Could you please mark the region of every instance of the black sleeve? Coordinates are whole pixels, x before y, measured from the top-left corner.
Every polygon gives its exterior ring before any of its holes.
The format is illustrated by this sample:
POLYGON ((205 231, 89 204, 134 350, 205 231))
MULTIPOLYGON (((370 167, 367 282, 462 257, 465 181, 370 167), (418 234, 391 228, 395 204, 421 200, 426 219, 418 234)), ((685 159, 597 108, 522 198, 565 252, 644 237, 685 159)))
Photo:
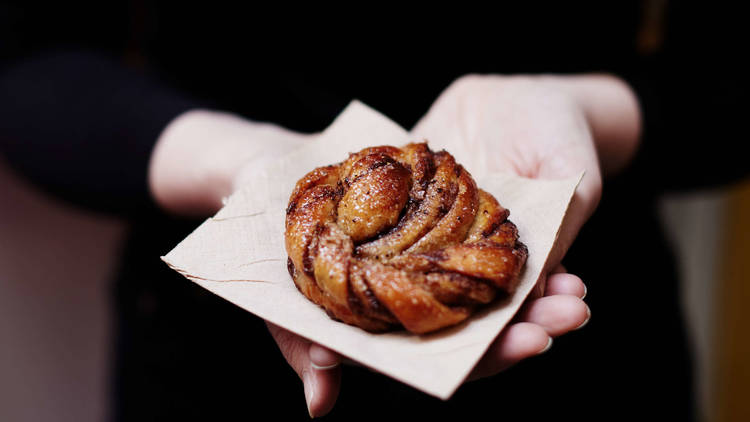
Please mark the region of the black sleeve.
POLYGON ((44 189, 81 205, 105 211, 128 214, 150 205, 147 181, 147 170, 151 150, 160 133, 168 122, 183 111, 198 107, 197 103, 167 88, 154 78, 126 67, 106 55, 82 51, 59 51, 44 53, 8 64, 0 72, 0 150, 13 167, 44 189))
POLYGON ((720 7, 708 7, 690 2, 679 2, 669 12, 663 50, 646 58, 638 71, 628 77, 640 99, 644 118, 644 133, 642 145, 632 168, 659 191, 677 191, 716 187, 738 181, 750 175, 750 164, 745 153, 748 142, 746 126, 748 108, 747 99, 750 95, 747 78, 748 68, 744 60, 745 40, 738 11, 720 7))

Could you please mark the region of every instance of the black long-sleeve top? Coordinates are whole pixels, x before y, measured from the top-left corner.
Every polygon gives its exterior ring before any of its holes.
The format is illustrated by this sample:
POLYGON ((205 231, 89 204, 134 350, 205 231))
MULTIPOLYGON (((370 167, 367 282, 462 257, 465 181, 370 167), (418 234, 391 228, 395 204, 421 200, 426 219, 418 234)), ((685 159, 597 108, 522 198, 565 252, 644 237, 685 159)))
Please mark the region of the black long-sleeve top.
POLYGON ((157 260, 196 225, 160 214, 150 199, 145 177, 152 146, 165 125, 184 110, 210 106, 303 131, 322 130, 353 97, 361 100, 410 128, 451 81, 465 73, 614 72, 632 83, 644 111, 645 133, 642 147, 630 168, 613 180, 606 181, 602 203, 566 258, 565 264, 588 283, 593 320, 584 330, 564 336, 547 355, 527 361, 496 377, 465 385, 449 402, 441 402, 384 377, 359 368, 345 369, 341 396, 331 418, 464 417, 483 414, 506 418, 575 416, 585 421, 613 414, 624 417, 650 416, 689 421, 692 411, 689 349, 682 328, 674 270, 654 214, 654 198, 666 190, 714 186, 741 178, 750 169, 740 151, 746 137, 742 131, 747 85, 740 62, 742 38, 737 14, 718 6, 705 8, 682 2, 664 7, 661 1, 557 7, 511 5, 500 10, 477 8, 411 13, 387 10, 320 16, 297 10, 274 13, 251 6, 212 3, 193 9, 190 5, 133 1, 79 6, 62 5, 43 11, 5 5, 0 15, 3 40, 0 73, 0 150, 13 167, 51 193, 84 206, 126 216, 134 223, 114 288, 118 317, 112 415, 115 419, 250 418, 268 410, 282 416, 306 417, 299 380, 287 367, 260 321, 170 272, 157 260))

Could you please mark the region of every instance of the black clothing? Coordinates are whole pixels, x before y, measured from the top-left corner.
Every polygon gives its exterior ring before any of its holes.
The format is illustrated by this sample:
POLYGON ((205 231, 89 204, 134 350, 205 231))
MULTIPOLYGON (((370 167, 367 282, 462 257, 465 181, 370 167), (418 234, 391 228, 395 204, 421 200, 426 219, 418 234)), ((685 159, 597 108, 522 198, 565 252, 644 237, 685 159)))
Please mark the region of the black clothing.
POLYGON ((639 3, 595 2, 584 7, 504 6, 504 10, 434 10, 438 17, 387 10, 388 18, 372 11, 347 17, 319 17, 295 10, 274 14, 253 6, 168 4, 136 2, 97 4, 40 12, 4 5, 2 38, 9 41, 0 58, 0 146, 11 164, 45 189, 80 204, 126 216, 133 222, 115 289, 118 327, 113 417, 118 420, 253 418, 269 411, 277 417, 307 418, 300 381, 286 364, 261 320, 210 294, 167 268, 159 259, 198 224, 162 215, 149 201, 145 175, 151 147, 166 124, 184 110, 199 107, 219 108, 302 131, 323 130, 351 99, 358 98, 409 129, 450 82, 465 73, 569 72, 610 71, 632 82, 643 105, 646 130, 643 146, 631 168, 606 184, 602 203, 565 259, 566 266, 588 284, 593 319, 585 329, 560 337, 548 354, 524 362, 498 376, 463 385, 450 401, 442 402, 385 377, 357 368, 345 368, 341 394, 329 419, 494 416, 505 419, 567 417, 588 420, 643 417, 691 421, 693 409, 690 358, 680 313, 673 261, 655 216, 655 197, 664 191, 725 183, 749 172, 738 151, 741 97, 748 92, 738 61, 740 37, 730 10, 683 3, 672 5, 662 18, 646 17, 639 3), (662 46, 651 53, 638 52, 637 36, 653 19, 666 30, 662 46), (627 265, 625 258, 636 258, 638 267, 627 265), (691 29, 697 22, 703 30, 698 34, 691 29))

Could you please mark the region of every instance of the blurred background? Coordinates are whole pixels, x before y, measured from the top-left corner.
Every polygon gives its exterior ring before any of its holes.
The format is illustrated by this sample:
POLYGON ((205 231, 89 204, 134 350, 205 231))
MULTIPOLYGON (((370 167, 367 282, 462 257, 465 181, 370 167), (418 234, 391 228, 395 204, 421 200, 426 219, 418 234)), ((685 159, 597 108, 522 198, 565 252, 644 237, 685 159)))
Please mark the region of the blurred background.
MULTIPOLYGON (((536 4, 516 14, 530 20, 500 21, 510 41, 488 55, 486 46, 451 50, 459 60, 444 64, 445 72, 426 82, 420 67, 391 68, 389 62, 373 68, 370 52, 380 53, 380 37, 365 37, 382 26, 342 28, 372 42, 356 58, 356 69, 338 43, 341 27, 294 45, 300 58, 280 48, 282 55, 249 49, 247 39, 261 40, 252 46, 274 50, 275 22, 258 23, 254 6, 230 13, 233 6, 218 3, 210 8, 187 8, 180 3, 132 1, 61 4, 42 13, 31 6, 0 2, 0 77, 5 63, 50 46, 84 46, 108 51, 125 68, 155 70, 171 77, 169 87, 193 94, 206 104, 306 131, 322 128, 347 103, 362 81, 353 71, 377 74, 364 84, 362 99, 379 109, 397 111, 392 117, 405 126, 419 118, 442 88, 465 71, 461 61, 478 56, 475 72, 502 67, 504 72, 574 72, 622 68, 633 81, 657 81, 638 88, 640 94, 659 93, 663 98, 646 98, 650 115, 664 117, 664 133, 671 136, 656 156, 666 191, 682 192, 658 197, 659 218, 678 261, 680 300, 692 351, 696 420, 709 422, 750 421, 750 279, 750 180, 715 177, 708 169, 731 168, 727 175, 747 174, 748 165, 736 149, 748 136, 736 129, 746 116, 747 98, 734 82, 747 80, 746 74, 729 59, 744 55, 736 46, 745 44, 736 33, 747 35, 738 12, 714 3, 643 0, 636 2, 590 2, 573 11, 567 4, 540 21, 536 4), (311 66, 305 79, 295 72, 299 61, 317 64, 321 57, 331 60, 344 57, 343 64, 330 74, 311 66), (244 63, 243 59, 256 53, 279 63, 277 68, 244 63), (405 86, 388 89, 389 79, 401 76, 405 86), (335 96, 322 88, 342 84, 335 96), (660 100, 669 106, 655 112, 660 100), (706 102, 694 108, 694 97, 706 102), (557 16, 576 19, 572 25, 557 16), (413 95, 395 96, 408 89, 413 95), (686 190, 709 185, 710 189, 686 190)), ((199 298, 177 291, 190 283, 171 273, 157 258, 185 234, 165 229, 164 220, 148 220, 125 260, 123 249, 134 222, 95 211, 86 189, 69 191, 49 169, 59 162, 55 153, 37 157, 34 147, 18 148, 36 160, 10 162, 0 152, 0 421, 96 421, 112 419, 116 380, 111 377, 144 367, 153 372, 135 374, 129 393, 153 385, 143 396, 160 400, 173 384, 194 390, 192 382, 225 382, 228 389, 255 374, 256 369, 230 367, 247 350, 257 351, 255 343, 235 349, 225 368, 197 365, 184 375, 193 356, 182 349, 201 355, 215 343, 234 346, 235 329, 246 329, 251 318, 196 288, 184 287, 199 298), (144 335, 134 340, 137 365, 115 369, 119 329, 144 335), (120 280, 126 311, 138 310, 127 317, 134 325, 118 326, 115 278, 120 280), (243 320, 218 329, 202 319, 200 312, 216 314, 216 321, 243 320), (68 196, 90 208, 78 207, 49 195, 45 189, 68 196), (151 383, 154 374, 169 380, 174 384, 151 383), (166 232, 158 245, 149 235, 160 235, 166 232), (39 180, 33 183, 18 168, 39 180), (157 302, 165 296, 175 303, 157 302), (162 313, 152 311, 165 303, 162 313)), ((50 79, 43 61, 30 78, 19 70, 0 90, 0 102, 19 80, 47 106, 45 92, 63 85, 50 79)), ((116 177, 134 151, 111 152, 106 143, 94 142, 89 157, 109 156, 97 173, 116 177)), ((262 386, 272 395, 298 387, 296 377, 285 365, 268 337, 269 368, 286 367, 277 386, 262 386)), ((400 63, 412 63, 413 52, 424 44, 420 27, 410 45, 402 40, 400 31, 414 22, 398 22, 389 40, 400 47, 400 63)), ((561 353, 541 358, 551 365, 576 355, 582 331, 559 341, 561 353)), ((443 46, 455 46, 454 33, 434 31, 436 51, 426 50, 420 59, 430 63, 442 54, 443 46)), ((480 15, 490 23, 464 36, 495 37, 496 15, 466 9, 471 17, 480 15)), ((31 102, 28 126, 66 144, 53 129, 34 125, 38 104, 31 102)), ((631 213, 614 200, 606 225, 619 223, 631 213)), ((591 344, 601 341, 595 304, 588 330, 591 344)), ((120 95, 131 93, 131 74, 116 72, 120 95)), ((121 107, 113 100, 115 114, 138 119, 142 107, 121 107)), ((64 116, 51 122, 68 123, 66 107, 48 100, 47 117, 58 111, 64 116)), ((107 85, 96 85, 89 99, 110 101, 107 85)), ((107 199, 109 178, 96 178, 94 193, 107 199)), ((610 280, 594 280, 588 284, 591 304, 596 302, 595 286, 610 280)), ((106 132, 112 119, 92 126, 91 133, 106 132)), ((70 135, 89 130, 73 123, 65 127, 70 135)), ((291 405, 305 415, 300 391, 291 405)), ((640 340, 613 336, 605 344, 640 340)), ((175 400, 188 403, 193 397, 178 391, 175 400)), ((243 403, 244 390, 226 400, 243 403)), ((646 271, 637 283, 656 282, 646 271)), ((159 406, 145 401, 146 414, 159 406)), ((268 334, 257 320, 255 330, 268 334)), ((66 95, 79 96, 75 86, 66 95)), ((135 413, 122 417, 141 420, 135 413)), ((75 78, 77 67, 67 71, 75 78)))

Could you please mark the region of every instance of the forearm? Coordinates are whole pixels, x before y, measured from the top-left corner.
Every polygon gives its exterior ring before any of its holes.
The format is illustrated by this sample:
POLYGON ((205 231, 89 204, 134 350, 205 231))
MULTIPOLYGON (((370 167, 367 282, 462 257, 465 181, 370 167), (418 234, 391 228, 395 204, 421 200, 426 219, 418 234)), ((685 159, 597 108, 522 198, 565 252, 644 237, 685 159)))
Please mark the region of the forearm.
POLYGON ((596 147, 603 175, 608 176, 616 174, 624 168, 631 161, 639 146, 642 128, 642 119, 639 103, 632 89, 622 80, 614 76, 605 74, 585 74, 570 76, 545 75, 539 79, 554 89, 561 90, 572 97, 582 110, 589 125, 596 147))

